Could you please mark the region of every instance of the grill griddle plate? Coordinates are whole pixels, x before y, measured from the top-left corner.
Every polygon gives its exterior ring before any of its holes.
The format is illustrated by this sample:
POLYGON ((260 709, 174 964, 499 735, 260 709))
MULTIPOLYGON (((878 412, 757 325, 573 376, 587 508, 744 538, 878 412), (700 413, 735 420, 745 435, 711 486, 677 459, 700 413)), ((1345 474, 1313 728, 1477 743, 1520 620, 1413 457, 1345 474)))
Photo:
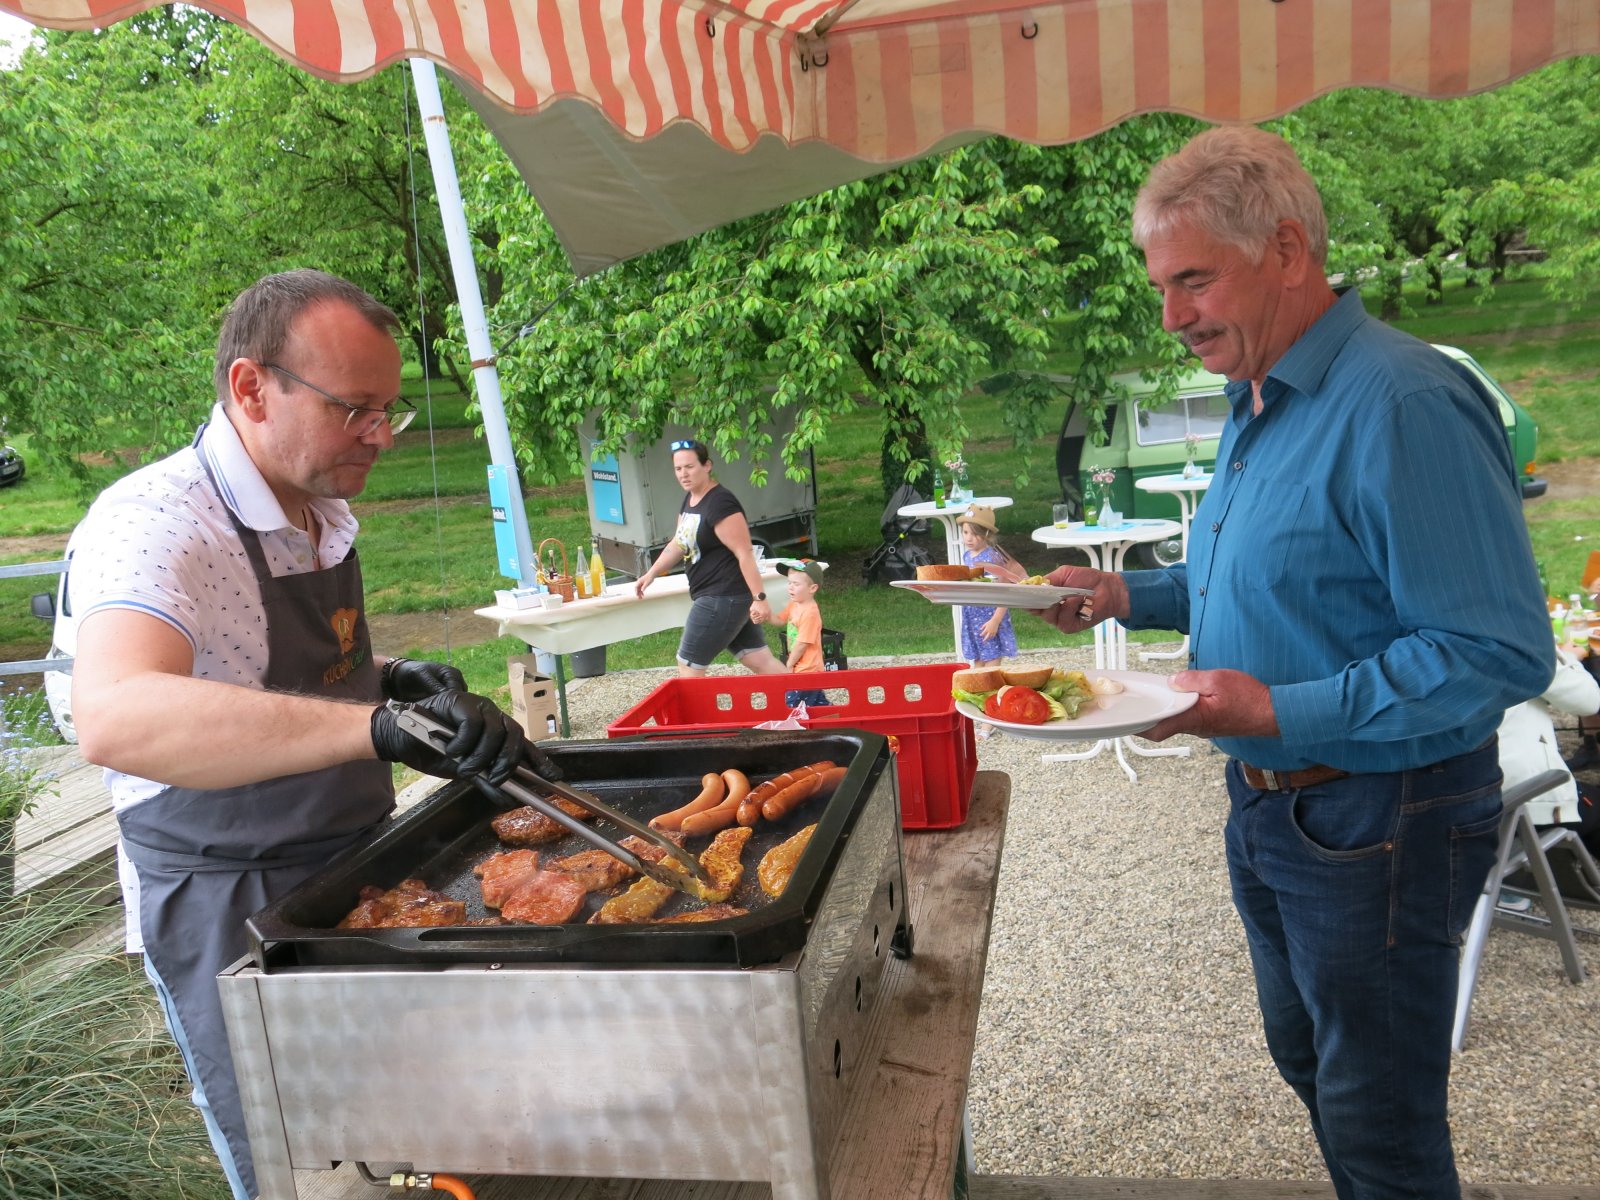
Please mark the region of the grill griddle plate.
MULTIPOLYGON (((464 780, 449 783, 246 922, 252 958, 264 972, 299 966, 385 965, 418 967, 463 962, 655 963, 752 966, 773 962, 801 947, 839 853, 869 799, 893 804, 887 740, 880 734, 854 730, 819 732, 749 732, 733 736, 554 743, 543 747, 572 786, 588 790, 616 809, 641 820, 683 805, 699 793, 704 774, 736 767, 757 783, 793 768, 828 758, 850 770, 829 800, 808 802, 779 822, 760 821, 742 856, 746 876, 730 902, 752 909, 748 916, 717 922, 671 926, 594 926, 585 922, 612 893, 592 894, 575 922, 557 926, 462 926, 369 930, 336 929, 368 884, 389 888, 407 878, 422 878, 428 886, 466 903, 469 918, 488 916, 472 866, 509 847, 497 840, 488 822, 502 811, 464 780), (782 897, 768 898, 756 881, 756 866, 767 851, 813 821, 819 826, 782 897)), ((537 848, 542 861, 593 848, 576 835, 537 848)), ((700 907, 684 896, 674 896, 658 916, 700 907)), ((712 839, 691 837, 687 848, 698 854, 712 839)), ((624 833, 601 823, 598 827, 619 839, 624 833)))

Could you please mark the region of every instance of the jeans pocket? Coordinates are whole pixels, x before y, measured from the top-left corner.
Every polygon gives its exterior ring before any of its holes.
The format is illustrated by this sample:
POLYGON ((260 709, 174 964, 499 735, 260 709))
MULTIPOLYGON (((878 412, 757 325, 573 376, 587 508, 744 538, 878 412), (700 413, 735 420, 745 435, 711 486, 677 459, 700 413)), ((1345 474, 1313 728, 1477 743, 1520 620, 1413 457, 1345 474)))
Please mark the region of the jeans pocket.
POLYGON ((1396 826, 1396 806, 1366 788, 1344 780, 1296 791, 1290 803, 1290 821, 1304 846, 1318 858, 1330 863, 1348 863, 1388 853, 1392 850, 1396 826))

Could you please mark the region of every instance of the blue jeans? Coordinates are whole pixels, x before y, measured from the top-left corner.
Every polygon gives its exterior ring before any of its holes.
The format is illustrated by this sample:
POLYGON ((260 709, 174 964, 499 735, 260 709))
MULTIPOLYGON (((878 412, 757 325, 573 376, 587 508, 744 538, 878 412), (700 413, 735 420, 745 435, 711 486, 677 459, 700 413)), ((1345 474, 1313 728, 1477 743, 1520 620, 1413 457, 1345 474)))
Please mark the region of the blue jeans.
POLYGON ((216 1120, 192 1064, 188 1040, 179 1021, 170 993, 150 962, 148 956, 141 955, 146 975, 154 987, 166 1023, 180 1053, 186 1072, 192 1084, 191 1099, 201 1116, 235 1200, 253 1200, 252 1195, 244 1186, 227 1140, 216 1120))
POLYGON ((1436 765, 1403 772, 1360 775, 1287 792, 1257 791, 1245 783, 1236 760, 1228 763, 1227 780, 1232 805, 1225 836, 1234 901, 1247 933, 1268 1046, 1280 1073, 1303 1099, 1339 1200, 1458 1200, 1460 1195, 1447 1118, 1447 1092, 1460 940, 1496 854, 1501 778, 1493 739, 1486 746, 1436 765))

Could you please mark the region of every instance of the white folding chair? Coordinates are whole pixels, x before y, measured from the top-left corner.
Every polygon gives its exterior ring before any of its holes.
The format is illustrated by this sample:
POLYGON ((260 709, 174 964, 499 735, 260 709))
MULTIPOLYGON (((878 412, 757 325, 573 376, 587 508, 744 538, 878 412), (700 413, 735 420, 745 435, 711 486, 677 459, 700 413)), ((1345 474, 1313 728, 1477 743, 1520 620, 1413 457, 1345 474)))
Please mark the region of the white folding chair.
POLYGON ((1572 854, 1577 874, 1600 899, 1600 869, 1574 831, 1557 826, 1540 832, 1524 807, 1528 801, 1570 779, 1568 773, 1551 769, 1504 792, 1497 857, 1471 919, 1462 950, 1452 1045, 1457 1052, 1463 1048, 1472 998, 1484 947, 1491 925, 1508 928, 1557 941, 1569 980, 1576 984, 1584 981, 1585 971, 1575 943, 1574 927, 1546 854, 1557 847, 1572 854), (1500 896, 1507 878, 1525 867, 1531 874, 1546 917, 1498 910, 1500 896))

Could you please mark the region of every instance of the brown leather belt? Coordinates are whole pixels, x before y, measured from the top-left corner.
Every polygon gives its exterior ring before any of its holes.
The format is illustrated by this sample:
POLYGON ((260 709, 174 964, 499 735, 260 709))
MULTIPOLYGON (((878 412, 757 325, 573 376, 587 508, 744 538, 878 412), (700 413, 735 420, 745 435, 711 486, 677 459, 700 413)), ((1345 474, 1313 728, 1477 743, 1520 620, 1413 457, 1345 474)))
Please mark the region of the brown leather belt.
POLYGON ((1241 761, 1240 765, 1243 778, 1250 787, 1258 790, 1281 791, 1309 787, 1350 776, 1351 772, 1321 765, 1290 771, 1274 771, 1257 768, 1241 761))

